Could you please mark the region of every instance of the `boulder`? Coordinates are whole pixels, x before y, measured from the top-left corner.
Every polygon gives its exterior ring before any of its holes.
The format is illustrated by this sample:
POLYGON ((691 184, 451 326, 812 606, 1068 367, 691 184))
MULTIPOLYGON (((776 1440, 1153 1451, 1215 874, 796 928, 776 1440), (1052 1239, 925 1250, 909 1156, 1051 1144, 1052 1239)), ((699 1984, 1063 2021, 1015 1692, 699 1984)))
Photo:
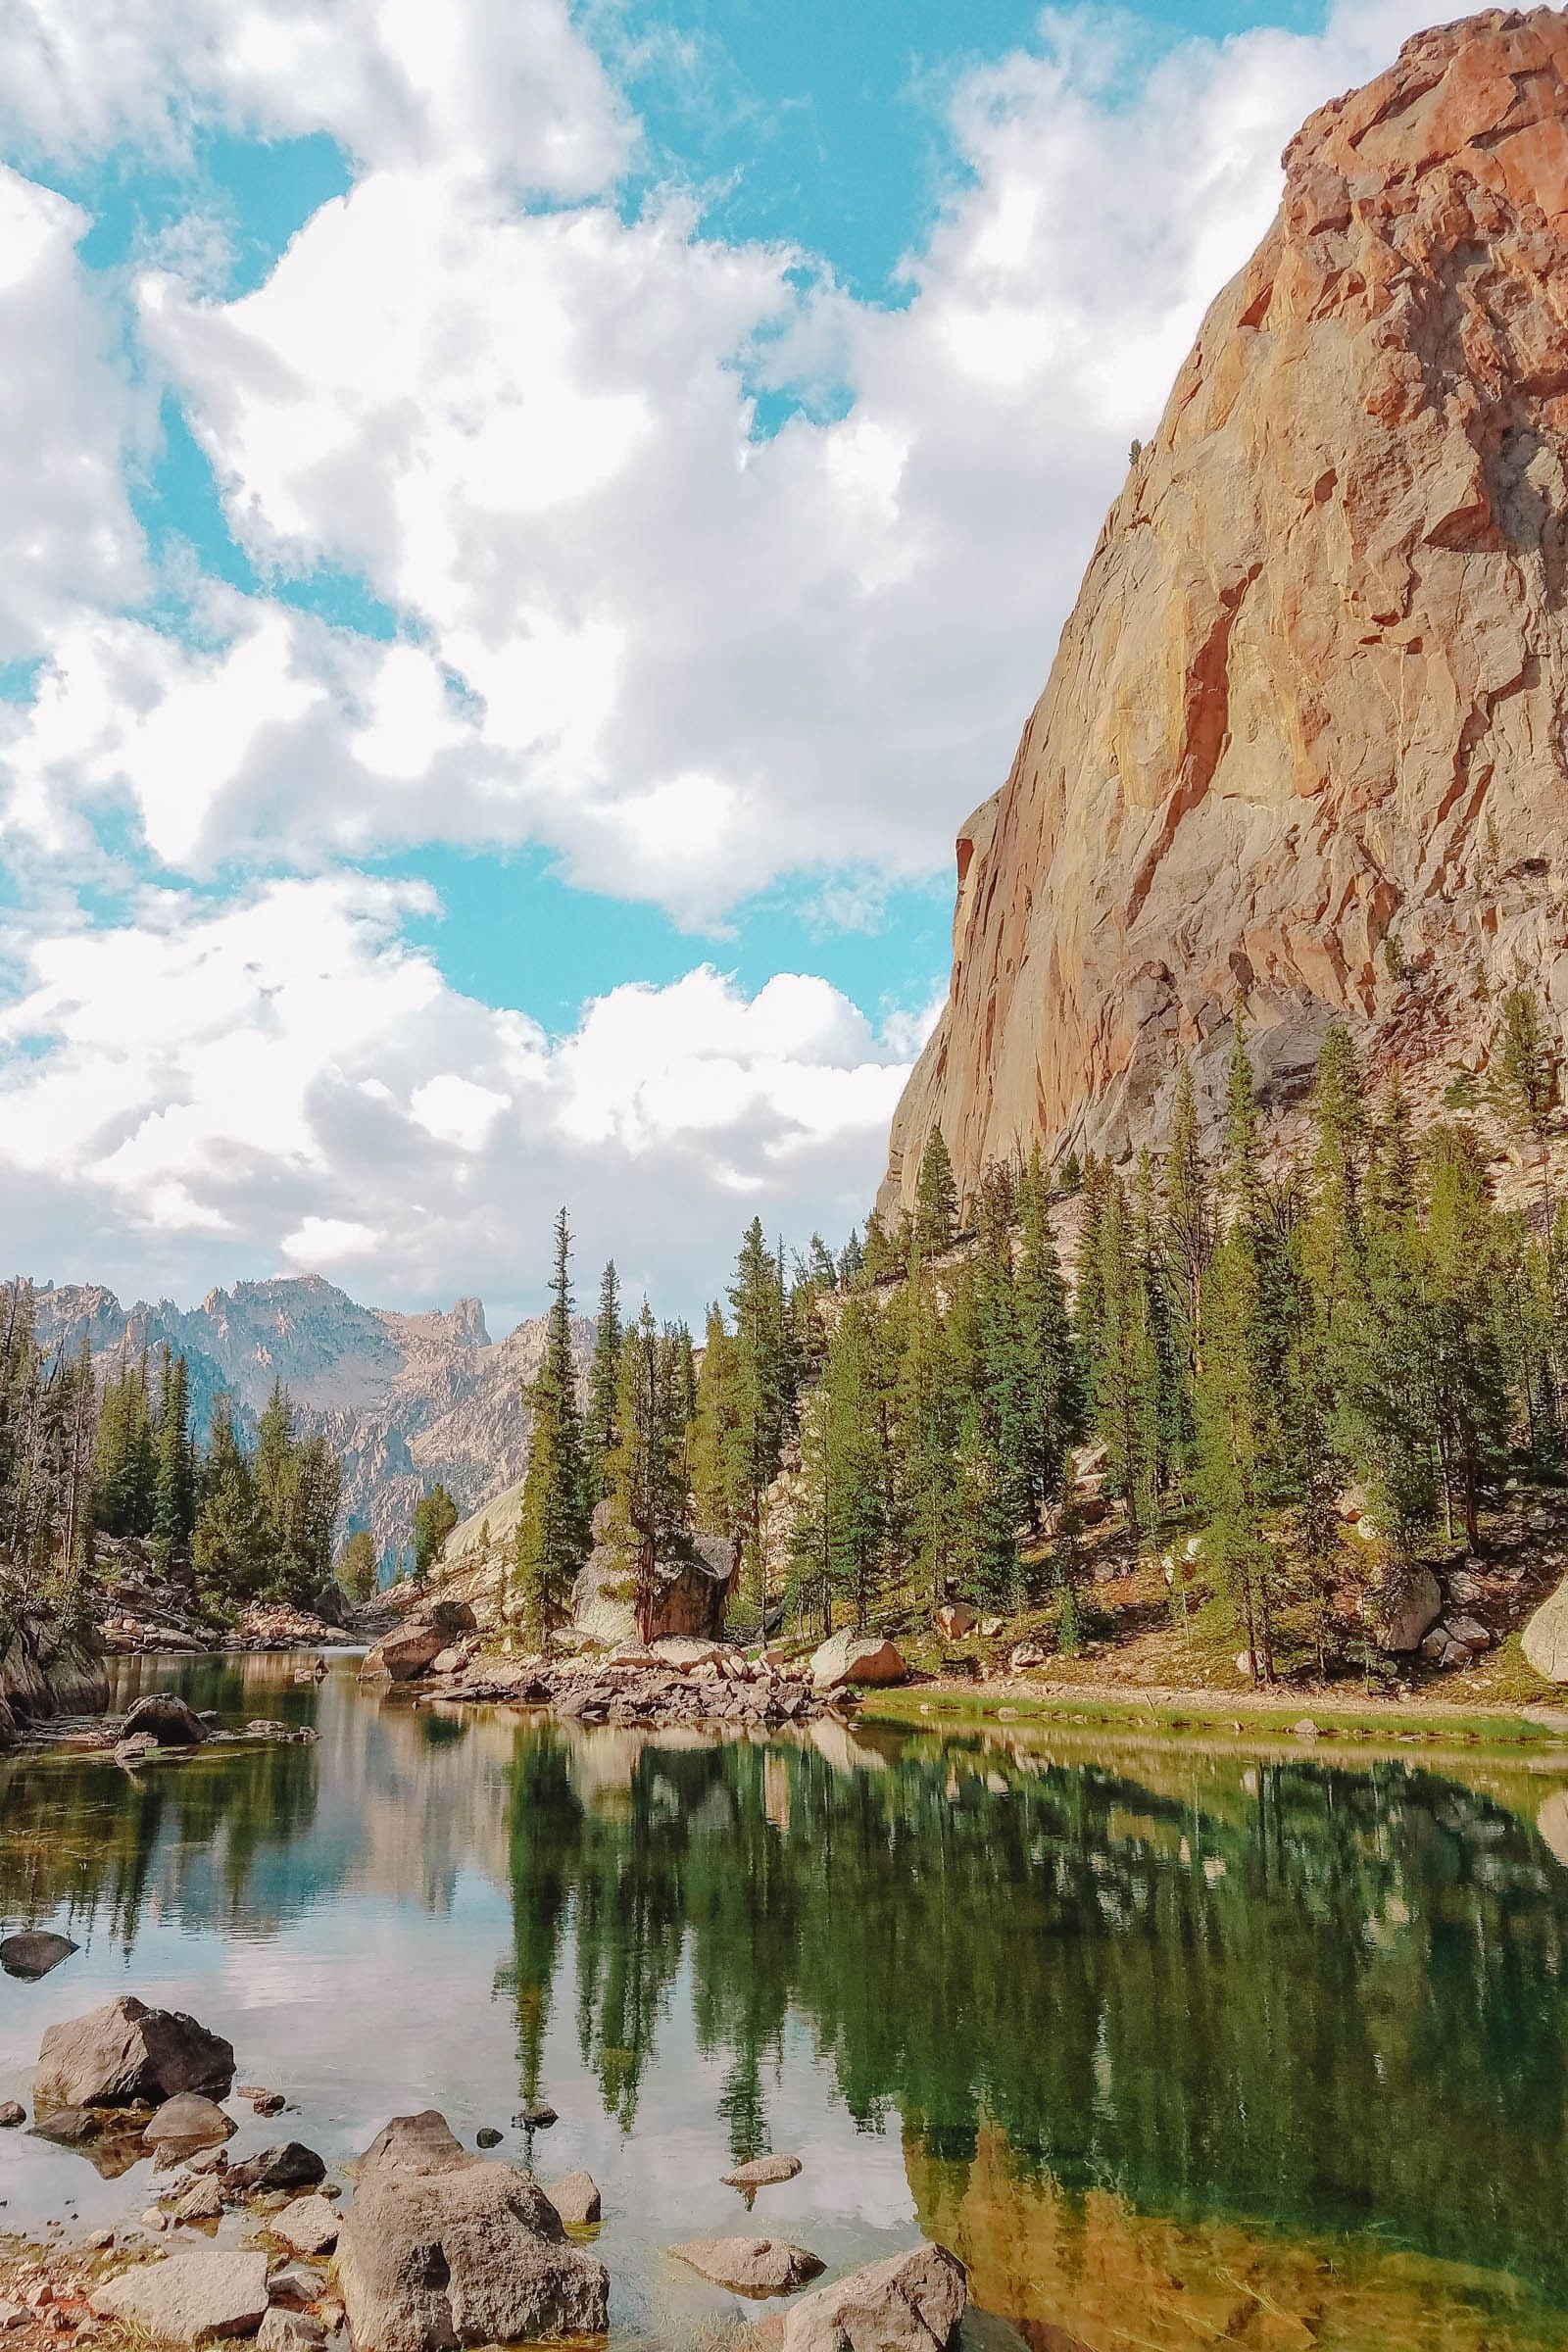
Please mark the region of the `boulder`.
POLYGON ((419 1612, 419 1617, 450 1641, 477 1631, 477 1617, 471 1604, 465 1600, 453 1598, 437 1598, 427 1603, 419 1612))
POLYGON ((26 2110, 20 2102, 13 2100, 0 2101, 0 2129, 15 2129, 24 2124, 26 2120, 26 2110))
POLYGON ((336 2265, 355 2352, 451 2352, 452 2346, 511 2343, 557 2335, 606 2331, 609 2277, 601 2263, 566 2240, 561 2219, 543 2191, 527 2174, 466 2152, 435 2110, 420 2117, 394 2119, 358 2164, 356 2197, 341 2226, 336 2265))
POLYGON ((743 2164, 722 2178, 724 2184, 748 2192, 762 2186, 784 2182, 798 2176, 803 2168, 800 2158, 787 2154, 768 2154, 743 2164))
POLYGON ((1047 1662, 1048 1653, 1038 1642, 1026 1642, 1015 1645, 1009 1654, 1007 1662, 1009 1672, 1016 1674, 1037 1670, 1047 1662))
POLYGON ((257 2154, 229 2167, 226 2178, 232 2188, 248 2193, 311 2188, 325 2179, 325 2166, 321 2156, 295 2140, 268 2147, 257 2154))
POLYGON ((734 2236, 687 2241, 669 2248, 672 2255, 719 2285, 745 2295, 760 2296, 790 2293, 820 2275, 825 2265, 811 2251, 787 2240, 734 2236))
POLYGON ((977 1621, 976 1612, 963 1603, 950 1603, 936 1610, 934 1622, 939 1633, 947 1640, 961 1640, 973 1629, 977 1621))
POLYGON ((412 1681, 428 1670, 448 1644, 448 1636, 434 1625, 416 1623, 387 1634, 368 1651, 361 1670, 363 1675, 384 1674, 393 1681, 412 1681))
POLYGON ((233 2046, 184 2013, 149 2008, 133 1996, 122 1995, 87 2015, 53 2026, 44 2034, 34 2084, 34 2104, 40 2111, 100 2106, 121 2107, 144 2101, 159 2105, 191 2089, 225 2097, 234 2078, 233 2046))
POLYGON ((258 2352, 317 2352, 327 2340, 326 2330, 319 2320, 305 2312, 274 2305, 265 2315, 257 2338, 258 2352))
POLYGON ((1450 1640, 1472 1653, 1479 1653, 1493 1646, 1493 1635, 1476 1617, 1465 1614, 1452 1614, 1446 1621, 1446 1631, 1450 1640))
POLYGON ((151 2148, 164 2143, 184 2143, 194 2147, 214 2145, 231 2136, 236 2128, 232 2120, 213 2101, 200 2093, 186 2092, 168 2100, 157 2112, 143 2133, 144 2143, 151 2148))
POLYGON ((925 2243, 907 2252, 869 2264, 796 2302, 785 2319, 783 2352, 943 2352, 956 2334, 968 2299, 964 2268, 945 2247, 925 2243))
POLYGON ((0 1940, 0 1967, 10 1977, 29 1981, 39 1980, 78 1950, 79 1946, 68 1936, 47 1931, 20 1931, 0 1940))
MULTIPOLYGON (((734 1568, 733 1546, 723 1541, 696 1534, 655 1564, 648 1639, 656 1645, 668 1637, 711 1640, 722 1634, 734 1568)), ((578 1634, 613 1647, 642 1642, 642 1634, 634 1607, 635 1564, 626 1546, 611 1531, 596 1543, 572 1589, 572 1624, 578 1634)))
POLYGON ((201 1745, 209 1737, 208 1730, 184 1699, 168 1692, 153 1692, 138 1698, 127 1711, 121 1732, 121 1740, 151 1737, 159 1746, 183 1747, 201 1745))
POLYGON ((223 2211, 222 2197, 219 2176, 207 2175, 197 2179, 185 2188, 172 2208, 171 2219, 177 2225, 191 2225, 215 2223, 220 2219, 223 2211))
POLYGON ((577 2169, 545 2185, 545 2192, 564 2224, 569 2227, 590 2227, 599 2225, 602 2217, 601 2193, 587 2170, 577 2169))
POLYGON ((717 1663, 721 1655, 720 1646, 713 1642, 696 1637, 673 1636, 662 1638, 652 1644, 651 1654, 656 1660, 680 1672, 689 1672, 699 1666, 717 1663))
POLYGON ((337 2241, 340 2229, 340 2218, 330 2203, 318 2194, 307 2194, 296 2199, 271 2218, 270 2226, 271 2232, 298 2253, 310 2257, 325 2255, 331 2252, 337 2241))
POLYGON ((163 2342, 184 2345, 256 2333, 268 2310, 267 2257, 261 2252, 214 2250, 181 2253, 125 2271, 98 2287, 88 2301, 94 2315, 121 2321, 163 2342))
POLYGON ((1376 1639, 1383 1651, 1396 1654, 1415 1651, 1443 1612, 1443 1595, 1437 1580, 1430 1570, 1419 1568, 1398 1579, 1388 1581, 1377 1595, 1377 1622, 1376 1639))
POLYGON ((809 1662, 812 1685, 819 1690, 851 1686, 885 1686, 906 1681, 908 1669, 896 1646, 890 1641, 844 1632, 830 1638, 813 1652, 809 1662))
POLYGON ((1555 1684, 1568 1684, 1568 1578, 1538 1607, 1524 1627, 1522 1646, 1528 1663, 1546 1680, 1555 1684))

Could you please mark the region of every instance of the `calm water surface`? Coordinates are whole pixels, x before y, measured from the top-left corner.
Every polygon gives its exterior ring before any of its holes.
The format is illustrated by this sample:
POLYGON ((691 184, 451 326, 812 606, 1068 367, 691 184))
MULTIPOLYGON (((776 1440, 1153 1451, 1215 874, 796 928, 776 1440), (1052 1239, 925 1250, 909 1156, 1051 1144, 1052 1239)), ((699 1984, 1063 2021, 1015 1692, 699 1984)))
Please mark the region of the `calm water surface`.
MULTIPOLYGON (((939 2235, 970 2263, 975 2296, 1042 2352, 1149 2346, 1568 2346, 1568 1802, 1550 1780, 1482 1764, 1462 1780, 1400 1762, 1356 1766, 1190 1752, 1061 1754, 1018 1740, 818 1728, 791 1745, 548 1725, 500 1710, 431 1713, 358 1689, 349 1659, 318 1689, 293 1687, 287 1660, 126 1666, 122 1693, 170 1683, 237 1723, 262 1712, 315 1723, 319 1744, 206 1757, 129 1777, 99 1759, 0 1763, 0 1919, 68 1930, 84 1948, 38 1985, 0 1979, 0 2096, 26 2097, 42 2030, 122 1990, 188 2009, 235 2042, 239 2075, 287 2091, 288 2118, 244 2124, 235 2152, 290 2132, 339 2163, 397 2112, 435 2104, 465 2138, 491 2124, 544 2175, 584 2164, 602 2184, 616 2333, 675 2337, 731 2301, 663 2258, 669 2241, 749 2226, 721 2172, 768 2147, 801 2154, 803 2177, 759 2198, 754 2227, 796 2236, 838 2265, 939 2235), (527 2146, 512 2116, 528 2097, 547 2096, 562 2120, 527 2146)), ((110 2220, 148 2203, 149 2167, 104 2181, 81 2155, 0 2133, 5 2221, 110 2220)))

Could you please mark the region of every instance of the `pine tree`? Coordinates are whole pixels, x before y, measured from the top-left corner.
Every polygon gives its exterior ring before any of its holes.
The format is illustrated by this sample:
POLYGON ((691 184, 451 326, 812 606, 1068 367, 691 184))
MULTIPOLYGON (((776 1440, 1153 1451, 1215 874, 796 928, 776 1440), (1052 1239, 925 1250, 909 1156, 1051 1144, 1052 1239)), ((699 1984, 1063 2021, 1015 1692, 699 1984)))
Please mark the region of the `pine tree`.
POLYGON ((735 1544, 738 1553, 744 1499, 736 1474, 742 1451, 740 1442, 742 1403, 739 1353, 720 1307, 714 1302, 708 1309, 701 1365, 697 1373, 695 1407, 690 1442, 691 1482, 698 1525, 709 1534, 735 1544))
POLYGON ((822 1377, 828 1562, 835 1594, 847 1602, 856 1629, 866 1624, 882 1570, 888 1528, 889 1464, 886 1457, 874 1309, 858 1295, 850 1298, 834 1333, 822 1377))
POLYGON ((616 1441, 614 1415, 620 1353, 623 1337, 617 1270, 612 1259, 606 1265, 602 1278, 594 1348, 589 1371, 588 1403, 583 1430, 592 1497, 596 1502, 609 1494, 611 1484, 609 1459, 616 1441))
POLYGON ((1196 1393, 1202 1350, 1201 1308, 1202 1285, 1214 1245, 1214 1223, 1208 1173, 1201 1148, 1196 1099, 1190 1068, 1184 1060, 1178 1073, 1173 1107, 1170 1147, 1164 1170, 1164 1222, 1161 1257, 1168 1289, 1168 1316, 1175 1382, 1173 1445, 1177 1469, 1190 1480, 1197 1456, 1196 1393))
POLYGON ((413 1517, 414 1577, 422 1584, 439 1561, 447 1540, 459 1524, 460 1516, 456 1502, 444 1483, 437 1481, 416 1501, 413 1517))
POLYGON ((1110 1485, 1124 1504, 1135 1548, 1152 1518, 1155 1464, 1150 1439, 1157 1408, 1156 1370, 1149 1321, 1147 1289, 1136 1247, 1133 1213, 1120 1178, 1110 1175, 1098 1239, 1101 1337, 1096 1362, 1094 1399, 1097 1428, 1107 1448, 1110 1485))
POLYGON ((591 1509, 590 1469, 585 1457, 571 1334, 570 1229, 564 1206, 556 1219, 551 1303, 547 1315, 543 1359, 535 1380, 524 1389, 524 1400, 530 1411, 529 1454, 514 1549, 514 1589, 528 1638, 539 1641, 564 1615, 572 1582, 589 1549, 591 1509))
POLYGON ((1066 1290, 1051 1221, 1049 1186, 1037 1147, 1018 1191, 1020 1233, 1014 1287, 1020 1368, 1022 1428, 1020 1461, 1027 1488, 1027 1512, 1032 1529, 1039 1530, 1046 1507, 1058 1497, 1065 1451, 1081 1434, 1083 1408, 1082 1384, 1066 1290))
POLYGON ((725 1482, 734 1508, 744 1569, 754 1590, 760 1624, 766 1613, 765 1565, 761 1544, 761 1507, 768 1488, 779 1469, 795 1388, 795 1365, 787 1319, 782 1267, 767 1246, 760 1219, 754 1219, 744 1238, 728 1294, 733 1320, 736 1413, 725 1482))
POLYGON ((647 1302, 623 1340, 616 1404, 617 1445, 612 1457, 612 1513, 617 1536, 633 1555, 634 1609, 643 1641, 653 1638, 661 1565, 677 1556, 689 1533, 689 1500, 685 1465, 685 1430, 678 1339, 672 1330, 659 1331, 647 1302))
POLYGON ((341 1588, 352 1601, 363 1603, 374 1597, 379 1586, 379 1566, 373 1538, 368 1529, 358 1528, 350 1531, 344 1545, 338 1571, 341 1588))
POLYGON ((897 1455, 896 1464, 900 1527, 915 1575, 918 1591, 940 1602, 954 1558, 958 1401, 956 1369, 933 1281, 911 1250, 903 1346, 896 1399, 897 1455))
POLYGON ((1520 1144, 1534 1144, 1540 1155, 1544 1212, 1548 1232, 1551 1220, 1549 1165, 1546 1150, 1551 1114, 1557 1096, 1557 1057, 1535 991, 1521 982, 1504 992, 1491 1047, 1488 1095, 1509 1134, 1520 1144))
POLYGON ((149 1396, 147 1357, 144 1349, 137 1361, 122 1355, 118 1375, 106 1387, 95 1448, 93 1519, 100 1531, 119 1537, 140 1537, 151 1533, 157 1471, 157 1442, 149 1396))
POLYGON ((1273 1580, 1264 1542, 1264 1514, 1274 1438, 1273 1397, 1264 1333, 1264 1306, 1252 1233, 1238 1221, 1214 1250, 1203 1290, 1204 1356, 1198 1391, 1199 1465, 1198 1494, 1208 1517, 1208 1547, 1219 1584, 1229 1596, 1245 1638, 1254 1680, 1273 1680, 1272 1627, 1273 1580))
POLYGON ((958 1205, 956 1182, 950 1154, 940 1127, 933 1127, 924 1147, 917 1183, 913 1237, 922 1258, 940 1254, 951 1248, 956 1234, 958 1205))
POLYGON ((213 1407, 206 1457, 199 1478, 192 1552, 199 1588, 209 1604, 224 1609, 251 1597, 259 1587, 259 1567, 265 1555, 253 1464, 237 1442, 229 1399, 220 1394, 213 1407))
POLYGON ((195 1523, 195 1461, 189 1426, 188 1371, 184 1354, 172 1354, 165 1348, 157 1420, 157 1463, 152 1520, 154 1557, 164 1572, 187 1554, 195 1523))

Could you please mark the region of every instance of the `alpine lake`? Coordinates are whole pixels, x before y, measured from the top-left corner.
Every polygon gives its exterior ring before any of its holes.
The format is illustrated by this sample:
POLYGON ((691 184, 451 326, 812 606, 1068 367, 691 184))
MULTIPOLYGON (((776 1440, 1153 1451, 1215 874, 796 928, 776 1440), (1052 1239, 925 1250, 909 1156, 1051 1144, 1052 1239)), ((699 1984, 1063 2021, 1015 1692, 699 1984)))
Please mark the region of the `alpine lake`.
MULTIPOLYGON (((971 1732, 831 1721, 771 1740, 583 1727, 500 1708, 425 1708, 367 1684, 346 1654, 314 1686, 283 1656, 122 1663, 114 1704, 168 1687, 237 1726, 260 1714, 315 1726, 318 1743, 210 1752, 129 1774, 98 1754, 0 1757, 0 1921, 67 1932, 82 1948, 40 1983, 0 1980, 0 2096, 25 2100, 43 2030, 123 1991, 188 2011, 234 2042, 239 2077, 287 2093, 285 2117, 243 2120, 230 2154, 297 2136, 340 2168, 392 2114, 436 2106, 468 2144, 485 2126, 544 2178, 583 2165, 601 2185, 613 2340, 696 2345, 743 2307, 667 2256, 677 2239, 751 2230, 792 2236, 840 2269, 933 2236, 970 2266, 972 2343, 1057 2352, 1152 2347, 1568 2347, 1568 1758, 1300 1752, 1293 1741, 1075 1740, 1017 1725, 971 1732), (720 2175, 768 2149, 800 2156, 799 2178, 760 2192, 752 2216, 720 2175), (530 2132, 513 2118, 543 2099, 560 2121, 530 2132)), ((105 2180, 84 2156, 16 2131, 0 2133, 0 2229, 95 2228, 135 2216, 152 2198, 150 2163, 105 2180)))

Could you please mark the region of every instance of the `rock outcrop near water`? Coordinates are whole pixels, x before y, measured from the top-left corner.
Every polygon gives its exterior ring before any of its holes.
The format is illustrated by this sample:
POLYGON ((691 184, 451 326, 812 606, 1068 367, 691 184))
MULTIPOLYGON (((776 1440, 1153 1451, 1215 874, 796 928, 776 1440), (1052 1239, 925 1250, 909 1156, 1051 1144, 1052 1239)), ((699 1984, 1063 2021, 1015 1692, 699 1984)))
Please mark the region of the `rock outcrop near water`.
POLYGON ((963 1185, 1021 1145, 1121 1147, 1161 1125, 1183 1053, 1212 1096, 1238 1005, 1246 1006, 1263 1084, 1288 1101, 1335 1011, 1347 1015, 1377 1058, 1409 1068, 1474 1060, 1516 967, 1540 977, 1559 1017, 1568 1005, 1565 574, 1568 540, 1568 15, 1494 10, 1413 38, 1388 74, 1315 114, 1288 150, 1281 213, 1255 256, 1212 306, 1160 421, 1112 508, 1006 783, 960 830, 952 996, 896 1116, 885 1200, 910 1200, 925 1138, 940 1123, 963 1185))

